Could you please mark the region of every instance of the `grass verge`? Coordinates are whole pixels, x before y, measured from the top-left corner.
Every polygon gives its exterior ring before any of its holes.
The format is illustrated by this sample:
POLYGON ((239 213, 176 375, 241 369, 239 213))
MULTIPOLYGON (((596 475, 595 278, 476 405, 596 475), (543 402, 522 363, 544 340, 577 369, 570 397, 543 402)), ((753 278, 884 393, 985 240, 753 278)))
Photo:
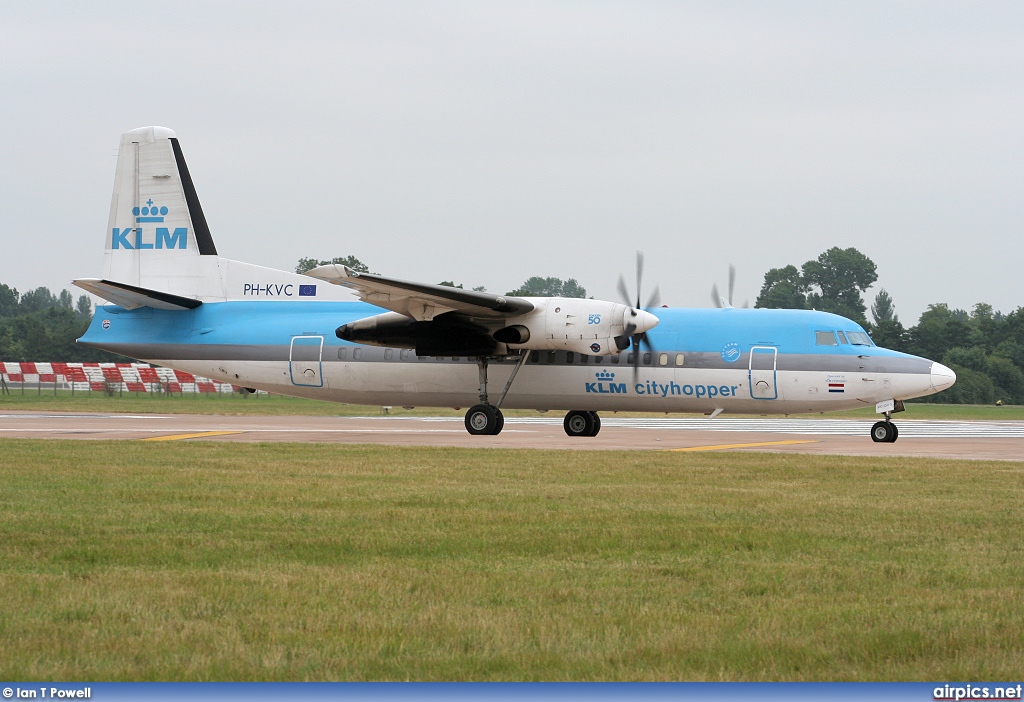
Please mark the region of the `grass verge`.
POLYGON ((1024 652, 1024 510, 1024 463, 889 459, 758 454, 607 453, 328 445, 105 442, 2 440, 0 452, 0 678, 11 680, 861 680, 1014 679, 1024 652))

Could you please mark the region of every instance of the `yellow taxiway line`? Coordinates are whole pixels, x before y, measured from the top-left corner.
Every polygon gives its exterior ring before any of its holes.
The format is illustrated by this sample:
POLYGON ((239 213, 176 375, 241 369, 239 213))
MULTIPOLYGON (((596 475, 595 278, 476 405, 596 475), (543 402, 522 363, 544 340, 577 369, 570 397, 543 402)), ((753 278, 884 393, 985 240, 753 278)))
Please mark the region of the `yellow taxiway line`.
POLYGON ((667 449, 667 451, 678 452, 687 452, 708 451, 732 449, 787 445, 817 443, 817 440, 784 440, 778 441, 736 444, 716 445, 667 449))
POLYGON ((209 431, 206 432, 171 435, 146 438, 141 441, 169 441, 209 437, 236 434, 245 433, 241 431, 209 431))

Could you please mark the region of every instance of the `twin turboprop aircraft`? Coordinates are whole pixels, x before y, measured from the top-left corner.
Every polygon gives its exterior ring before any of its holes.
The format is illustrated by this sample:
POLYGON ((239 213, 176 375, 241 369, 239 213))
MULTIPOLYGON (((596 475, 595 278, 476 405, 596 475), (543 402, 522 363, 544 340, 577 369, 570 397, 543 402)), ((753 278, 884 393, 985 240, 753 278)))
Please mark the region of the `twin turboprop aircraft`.
POLYGON ((939 363, 875 346, 861 326, 838 315, 806 310, 642 308, 638 291, 635 305, 589 299, 513 297, 405 281, 331 265, 296 274, 220 258, 175 134, 163 127, 144 127, 122 135, 106 238, 103 278, 77 279, 74 284, 113 303, 99 307, 81 343, 149 362, 268 392, 356 404, 470 408, 464 421, 470 434, 495 435, 503 428, 502 408, 567 411, 563 427, 570 436, 595 436, 600 429, 599 411, 628 411, 777 414, 832 411, 871 406, 885 417, 870 430, 874 442, 895 442, 899 432, 891 419, 907 399, 933 394, 955 383, 955 373, 939 363))

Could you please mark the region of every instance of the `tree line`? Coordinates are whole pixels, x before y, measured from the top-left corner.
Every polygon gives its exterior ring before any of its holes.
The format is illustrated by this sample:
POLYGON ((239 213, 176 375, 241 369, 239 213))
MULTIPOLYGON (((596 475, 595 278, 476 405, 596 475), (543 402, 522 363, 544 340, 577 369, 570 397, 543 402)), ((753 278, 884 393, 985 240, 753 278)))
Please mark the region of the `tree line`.
POLYGON ((875 263, 856 249, 833 247, 800 267, 791 265, 767 271, 755 308, 815 309, 837 313, 863 324, 877 345, 938 361, 957 372, 957 382, 952 388, 917 401, 944 403, 989 404, 993 403, 1024 404, 1024 307, 1006 314, 996 311, 987 303, 977 303, 970 312, 939 303, 929 305, 914 326, 907 328, 900 322, 893 299, 885 289, 879 290, 871 307, 872 321, 868 320, 862 295, 877 279, 875 263))
POLYGON ((69 291, 63 290, 55 296, 47 287, 40 287, 23 294, 0 282, 0 360, 7 361, 107 362, 124 360, 117 356, 76 343, 76 339, 84 334, 92 318, 92 305, 90 297, 83 294, 75 301, 69 291))

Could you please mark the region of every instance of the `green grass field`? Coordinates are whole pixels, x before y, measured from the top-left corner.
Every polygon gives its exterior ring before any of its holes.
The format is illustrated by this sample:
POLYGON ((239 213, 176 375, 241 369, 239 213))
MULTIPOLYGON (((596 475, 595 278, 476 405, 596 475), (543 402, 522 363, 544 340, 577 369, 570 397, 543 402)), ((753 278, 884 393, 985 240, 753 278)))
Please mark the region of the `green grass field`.
MULTIPOLYGON (((292 415, 315 416, 372 416, 381 414, 381 407, 341 404, 275 395, 255 395, 246 397, 238 394, 216 395, 164 395, 127 393, 108 397, 99 392, 94 393, 46 392, 27 388, 23 395, 18 388, 10 394, 0 396, 0 409, 120 413, 164 413, 277 416, 292 415)), ((897 417, 904 419, 968 420, 980 421, 1005 420, 1024 421, 1024 406, 943 405, 921 403, 907 405, 907 412, 897 417)), ((459 411, 448 408, 418 408, 407 410, 400 407, 391 407, 388 414, 399 416, 464 416, 466 407, 459 411)), ((835 413, 796 416, 823 416, 827 418, 877 417, 872 408, 835 413)), ((506 410, 506 416, 538 416, 534 410, 506 410)), ((642 416, 638 413, 619 413, 624 416, 642 416)))
POLYGON ((324 445, 1 440, 0 456, 0 678, 10 680, 1009 680, 1019 678, 1024 649, 1024 463, 743 454, 442 449, 324 445))

